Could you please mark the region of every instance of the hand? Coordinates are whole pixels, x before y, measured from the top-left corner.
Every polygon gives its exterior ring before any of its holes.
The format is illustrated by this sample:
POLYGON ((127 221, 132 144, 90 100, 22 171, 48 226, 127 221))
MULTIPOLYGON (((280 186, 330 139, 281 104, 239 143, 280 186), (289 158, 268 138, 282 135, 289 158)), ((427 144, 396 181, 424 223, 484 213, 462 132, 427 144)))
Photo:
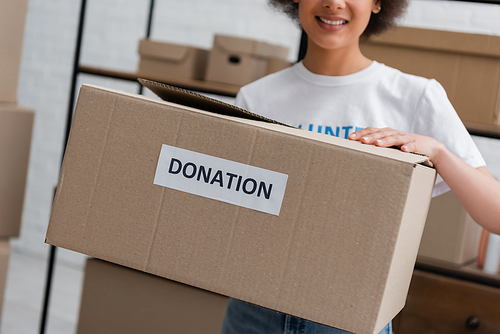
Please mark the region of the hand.
POLYGON ((388 147, 395 146, 406 152, 413 152, 423 154, 429 157, 429 160, 436 164, 439 153, 444 149, 444 145, 432 138, 420 135, 408 133, 388 128, 373 128, 369 127, 355 132, 349 135, 349 139, 359 141, 365 144, 370 144, 381 147, 388 147))
POLYGON ((366 128, 353 133, 348 138, 352 140, 356 140, 366 144, 371 144, 382 147, 396 146, 405 152, 413 152, 427 155, 434 165, 437 171, 457 196, 474 221, 493 233, 500 234, 500 183, 494 179, 485 167, 474 168, 446 149, 444 145, 432 138, 386 128, 381 129, 375 128, 366 128))

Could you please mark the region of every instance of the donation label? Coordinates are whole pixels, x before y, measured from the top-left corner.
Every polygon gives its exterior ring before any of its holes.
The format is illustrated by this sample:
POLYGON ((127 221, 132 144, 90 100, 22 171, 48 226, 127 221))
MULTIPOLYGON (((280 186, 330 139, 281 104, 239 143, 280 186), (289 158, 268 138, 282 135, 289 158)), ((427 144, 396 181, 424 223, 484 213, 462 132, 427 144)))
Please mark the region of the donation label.
POLYGON ((273 171, 212 156, 167 145, 162 145, 154 180, 154 184, 200 196, 279 216, 287 182, 288 175, 273 171))

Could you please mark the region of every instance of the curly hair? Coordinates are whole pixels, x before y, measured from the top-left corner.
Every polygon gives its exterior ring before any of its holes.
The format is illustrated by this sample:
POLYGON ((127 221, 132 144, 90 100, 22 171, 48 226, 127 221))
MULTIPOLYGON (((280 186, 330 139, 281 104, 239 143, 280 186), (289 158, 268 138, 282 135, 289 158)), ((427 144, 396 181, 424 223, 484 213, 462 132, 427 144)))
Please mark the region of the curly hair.
MULTIPOLYGON (((365 30, 361 37, 368 38, 373 35, 377 35, 387 30, 395 25, 398 18, 402 16, 406 10, 409 0, 380 0, 382 10, 377 14, 372 13, 370 20, 365 30)), ((293 2, 293 0, 267 0, 270 6, 284 13, 292 19, 292 20, 300 25, 298 10, 298 3, 293 2)))

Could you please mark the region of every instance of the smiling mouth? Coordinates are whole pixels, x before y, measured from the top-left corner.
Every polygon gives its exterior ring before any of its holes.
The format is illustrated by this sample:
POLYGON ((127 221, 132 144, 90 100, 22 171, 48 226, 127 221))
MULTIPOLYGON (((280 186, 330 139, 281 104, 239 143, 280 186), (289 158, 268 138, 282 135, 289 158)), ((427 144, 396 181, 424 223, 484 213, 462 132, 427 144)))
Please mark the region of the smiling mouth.
POLYGON ((339 20, 331 21, 321 17, 317 17, 320 21, 326 24, 336 26, 340 25, 344 25, 348 23, 348 21, 344 20, 339 20))

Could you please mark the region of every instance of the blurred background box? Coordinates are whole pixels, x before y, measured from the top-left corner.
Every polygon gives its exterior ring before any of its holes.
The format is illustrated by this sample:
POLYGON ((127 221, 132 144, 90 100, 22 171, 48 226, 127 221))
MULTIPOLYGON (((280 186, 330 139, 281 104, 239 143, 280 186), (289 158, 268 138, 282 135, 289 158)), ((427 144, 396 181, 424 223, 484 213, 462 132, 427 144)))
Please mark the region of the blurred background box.
POLYGON ((190 46, 153 41, 145 39, 140 41, 139 49, 140 57, 138 72, 158 76, 173 78, 203 80, 205 76, 206 67, 208 54, 208 50, 203 49, 190 46))
MULTIPOLYGON (((209 54, 206 77, 206 81, 224 83, 242 86, 258 79, 269 73, 268 68, 268 61, 271 59, 277 59, 285 62, 288 55, 288 48, 281 46, 251 39, 222 35, 215 35, 212 49, 209 54)), ((271 64, 270 68, 276 68, 277 63, 271 64)))
POLYGON ((418 254, 420 260, 449 266, 460 267, 476 260, 482 228, 474 222, 453 192, 450 191, 432 199, 421 242, 418 254))
POLYGON ((407 73, 435 79, 441 83, 447 92, 449 98, 463 122, 500 125, 500 36, 485 35, 403 27, 399 27, 388 32, 361 43, 361 50, 365 56, 407 73))
POLYGON ((16 105, 6 105, 0 104, 0 237, 14 237, 19 236, 28 167, 30 152, 34 113, 33 111, 16 105))
POLYGON ((289 67, 293 65, 293 63, 285 59, 271 58, 269 58, 267 62, 267 68, 266 75, 274 73, 289 67))
POLYGON ((27 8, 27 0, 0 0, 0 102, 9 103, 16 103, 17 99, 17 90, 20 67, 23 42, 25 21, 27 8))
POLYGON ((152 275, 96 259, 91 258, 87 260, 77 334, 118 334, 129 333, 154 334, 158 333, 181 334, 219 334, 229 298, 152 275))

